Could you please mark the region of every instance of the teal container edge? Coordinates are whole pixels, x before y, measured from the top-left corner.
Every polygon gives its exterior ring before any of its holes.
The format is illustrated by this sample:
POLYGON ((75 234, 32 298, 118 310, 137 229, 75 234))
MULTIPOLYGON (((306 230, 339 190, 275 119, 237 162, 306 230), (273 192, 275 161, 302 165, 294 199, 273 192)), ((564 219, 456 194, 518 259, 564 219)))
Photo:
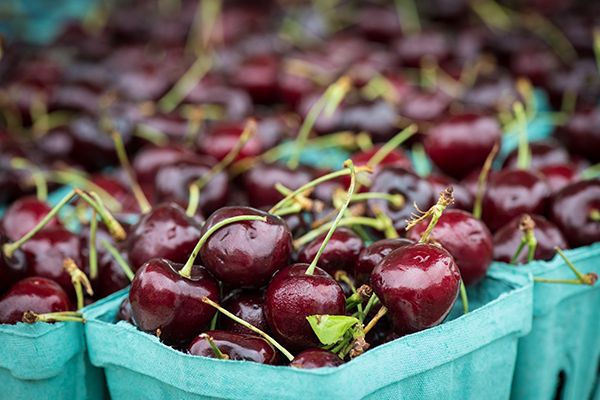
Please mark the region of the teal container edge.
MULTIPOLYGON (((559 380, 563 381, 561 391, 562 399, 567 400, 593 399, 600 400, 600 319, 598 313, 600 309, 600 285, 591 286, 558 284, 535 283, 534 287, 533 316, 531 332, 519 340, 519 349, 511 398, 518 400, 552 400, 559 389, 559 380)), ((573 279, 574 275, 561 258, 557 256, 549 262, 538 261, 522 266, 501 265, 513 275, 528 275, 556 279, 573 279)), ((600 242, 592 245, 564 251, 568 258, 583 272, 595 272, 600 274, 600 242)))
POLYGON ((37 323, 31 325, 21 323, 14 325, 0 325, 0 354, 4 355, 0 360, 0 380, 3 394, 10 393, 11 400, 28 399, 79 399, 100 400, 106 397, 105 378, 102 370, 92 366, 87 355, 84 334, 84 326, 79 323, 37 323))
POLYGON ((410 398, 437 399, 442 395, 449 399, 508 399, 516 355, 518 338, 529 332, 531 325, 532 285, 529 275, 513 276, 504 269, 494 267, 485 281, 469 291, 475 310, 465 316, 461 315, 459 301, 449 320, 441 325, 394 341, 370 350, 353 361, 335 369, 302 370, 278 366, 268 366, 247 362, 217 360, 187 355, 161 344, 156 337, 141 332, 126 322, 112 323, 120 304, 128 290, 119 292, 91 306, 86 312, 86 337, 92 364, 105 368, 110 394, 115 400, 139 397, 141 392, 148 399, 300 399, 307 400, 320 398, 337 399, 395 399, 410 398))

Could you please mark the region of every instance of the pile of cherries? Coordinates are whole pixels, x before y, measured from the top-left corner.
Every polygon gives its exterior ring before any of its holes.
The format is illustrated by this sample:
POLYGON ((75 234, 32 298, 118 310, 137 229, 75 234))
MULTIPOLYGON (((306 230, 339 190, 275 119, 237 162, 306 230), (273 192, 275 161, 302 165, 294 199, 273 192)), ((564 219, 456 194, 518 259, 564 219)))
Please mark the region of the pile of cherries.
MULTIPOLYGON (((0 323, 85 321, 80 308, 132 284, 116 316, 168 345, 192 355, 309 368, 336 366, 384 343, 443 323, 459 297, 468 312, 466 287, 480 283, 493 260, 516 264, 552 259, 561 250, 600 242, 600 70, 593 53, 600 59, 600 32, 593 35, 600 5, 593 2, 524 0, 517 10, 489 0, 479 2, 432 0, 418 2, 418 9, 388 6, 375 1, 329 3, 260 1, 180 1, 132 0, 124 2, 97 27, 73 21, 56 40, 43 48, 8 42, 0 65, 0 203, 7 205, 0 224, 0 323), (552 138, 528 144, 528 124, 537 117, 552 121, 552 138), (65 185, 75 188, 52 208, 46 194, 65 185), (517 138, 518 148, 503 159, 497 151, 509 134, 517 138), (333 169, 326 167, 331 150, 349 155, 345 164, 333 169), (319 165, 305 165, 305 156, 318 153, 319 165), (547 96, 553 112, 540 107, 540 93, 547 96), (489 14, 490 7, 505 14, 503 18, 489 14)), ((596 275, 578 273, 570 283, 595 284, 596 275)))

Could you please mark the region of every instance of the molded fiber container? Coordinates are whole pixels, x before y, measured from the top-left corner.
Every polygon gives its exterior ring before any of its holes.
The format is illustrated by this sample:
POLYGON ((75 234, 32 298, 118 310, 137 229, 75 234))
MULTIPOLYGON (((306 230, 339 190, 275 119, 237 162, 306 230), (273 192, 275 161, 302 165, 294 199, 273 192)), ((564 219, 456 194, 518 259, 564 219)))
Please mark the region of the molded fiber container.
POLYGON ((110 395, 115 400, 136 398, 155 399, 303 399, 378 399, 441 399, 505 399, 509 397, 517 349, 518 338, 529 332, 531 320, 532 284, 529 275, 512 274, 503 268, 493 268, 488 278, 468 293, 474 310, 465 316, 461 315, 461 305, 458 301, 448 321, 437 327, 401 338, 368 351, 351 362, 339 367, 316 370, 303 370, 282 366, 269 366, 248 362, 226 361, 188 355, 161 344, 156 337, 141 332, 126 322, 113 323, 120 304, 127 293, 125 289, 86 309, 86 335, 91 360, 94 365, 105 368, 110 395))
POLYGON ((13 400, 28 399, 79 399, 100 400, 104 398, 106 393, 103 371, 90 365, 85 349, 84 328, 81 323, 61 323, 49 324, 45 323, 27 324, 20 323, 16 325, 0 325, 0 385, 2 393, 0 397, 13 400))
MULTIPOLYGON (((531 332, 519 341, 518 355, 512 392, 512 398, 518 400, 552 400, 560 386, 561 398, 567 400, 583 400, 592 399, 596 390, 596 400, 600 400, 600 297, 600 283, 593 286, 539 283, 534 283, 533 319, 531 332)), ((524 266, 503 266, 516 275, 541 277, 556 279, 573 279, 575 276, 561 258, 557 256, 548 262, 534 262, 524 266)), ((580 271, 600 273, 600 242, 592 245, 564 252, 580 271)))

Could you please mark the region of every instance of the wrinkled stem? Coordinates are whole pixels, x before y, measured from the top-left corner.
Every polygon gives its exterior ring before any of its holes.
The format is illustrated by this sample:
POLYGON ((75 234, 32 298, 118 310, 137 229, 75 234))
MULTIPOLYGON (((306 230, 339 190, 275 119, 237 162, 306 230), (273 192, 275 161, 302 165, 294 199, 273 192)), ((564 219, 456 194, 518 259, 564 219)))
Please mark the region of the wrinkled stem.
POLYGON ((419 216, 407 222, 406 231, 410 230, 418 223, 430 217, 432 217, 426 229, 420 238, 419 243, 428 243, 430 235, 447 206, 454 202, 452 186, 448 186, 440 195, 437 203, 426 212, 419 216))
POLYGON ((31 324, 37 322, 44 322, 48 323, 57 322, 77 322, 84 323, 86 322, 83 316, 80 312, 74 312, 70 311, 49 313, 42 314, 38 314, 32 311, 26 311, 23 315, 23 322, 31 324))
POLYGON ((69 274, 76 293, 77 305, 77 309, 79 310, 83 308, 85 304, 84 301, 83 288, 85 288, 86 292, 89 296, 93 296, 93 291, 90 282, 88 278, 83 271, 81 271, 72 258, 68 258, 64 260, 63 265, 64 270, 69 274))
POLYGON ((374 317, 372 318, 364 329, 364 334, 366 335, 377 323, 381 318, 387 314, 388 310, 385 306, 382 306, 374 317))

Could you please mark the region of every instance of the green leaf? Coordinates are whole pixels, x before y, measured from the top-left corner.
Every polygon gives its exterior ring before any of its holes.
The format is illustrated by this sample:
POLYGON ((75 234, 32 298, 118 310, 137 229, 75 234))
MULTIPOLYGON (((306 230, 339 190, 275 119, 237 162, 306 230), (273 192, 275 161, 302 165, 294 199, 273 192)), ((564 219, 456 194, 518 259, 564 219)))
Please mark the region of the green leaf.
POLYGON ((357 318, 348 316, 332 315, 313 315, 306 318, 322 344, 326 345, 330 345, 335 343, 341 339, 347 331, 359 322, 357 318))

